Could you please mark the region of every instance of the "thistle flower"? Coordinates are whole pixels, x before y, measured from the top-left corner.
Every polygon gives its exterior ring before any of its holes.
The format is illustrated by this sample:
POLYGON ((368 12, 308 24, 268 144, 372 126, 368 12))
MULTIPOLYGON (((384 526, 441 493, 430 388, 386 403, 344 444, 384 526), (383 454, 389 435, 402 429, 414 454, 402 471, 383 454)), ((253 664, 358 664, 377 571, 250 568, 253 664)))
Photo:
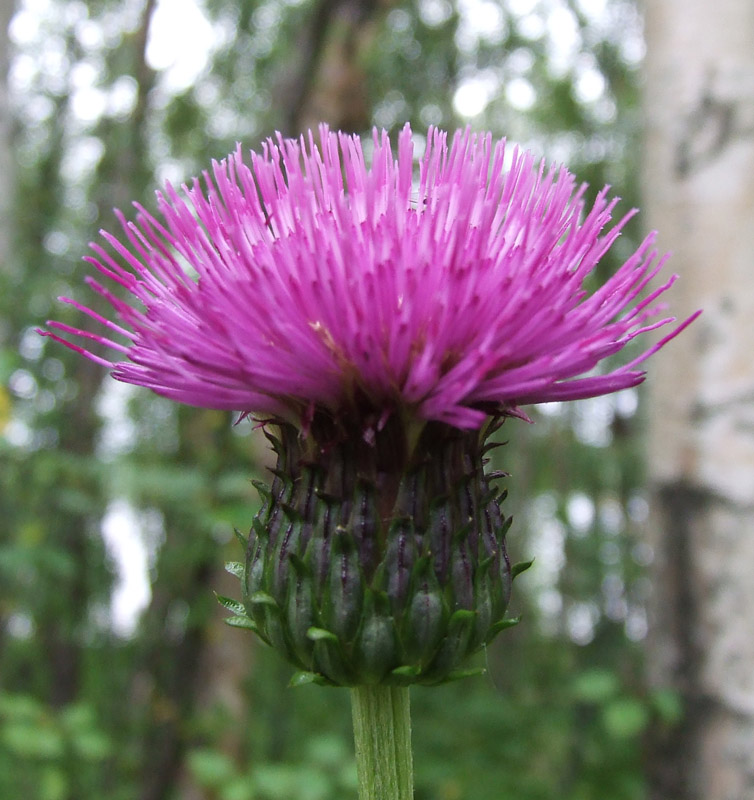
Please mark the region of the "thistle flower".
POLYGON ((658 299, 676 279, 649 288, 663 264, 650 235, 616 273, 590 294, 583 286, 633 212, 608 228, 616 201, 602 191, 588 209, 584 189, 565 168, 547 169, 530 154, 468 131, 456 133, 449 148, 444 131, 430 129, 416 179, 411 129, 403 128, 395 159, 386 133, 374 134, 370 167, 358 138, 322 128, 319 140, 268 140, 247 166, 240 149, 179 192, 169 185, 156 196, 161 221, 139 205, 136 223, 120 218, 125 239, 102 233, 109 249, 95 243, 90 263, 129 297, 126 301, 92 277, 87 282, 115 311, 119 324, 69 298, 61 298, 107 328, 107 336, 49 321, 46 334, 112 370, 114 377, 191 405, 240 411, 265 420, 279 460, 249 537, 242 573, 244 602, 235 621, 254 629, 309 676, 336 684, 438 682, 458 674, 465 659, 504 627, 512 573, 504 545, 506 526, 484 457, 486 436, 507 416, 524 416, 521 405, 596 396, 637 385, 645 378, 640 364, 693 320, 693 316, 624 365, 600 373, 600 364, 641 334, 673 322, 658 299), (63 337, 83 337, 126 356, 112 361, 63 337))

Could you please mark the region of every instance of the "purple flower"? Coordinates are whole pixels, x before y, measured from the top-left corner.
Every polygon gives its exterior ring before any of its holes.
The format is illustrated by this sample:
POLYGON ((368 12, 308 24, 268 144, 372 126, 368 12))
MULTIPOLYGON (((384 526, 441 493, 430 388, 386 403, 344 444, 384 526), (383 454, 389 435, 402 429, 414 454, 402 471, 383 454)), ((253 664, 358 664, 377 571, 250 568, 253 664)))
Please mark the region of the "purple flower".
POLYGON ((608 229, 614 205, 604 189, 587 210, 584 190, 564 168, 547 170, 532 155, 468 132, 457 132, 449 149, 443 131, 430 130, 416 177, 410 127, 400 135, 395 159, 386 133, 374 134, 370 168, 358 138, 321 129, 321 141, 269 140, 247 167, 240 150, 178 193, 169 185, 157 198, 161 221, 139 206, 135 224, 120 217, 125 239, 102 233, 109 247, 93 245, 92 265, 115 285, 112 290, 91 277, 87 283, 113 307, 118 324, 74 300, 61 298, 105 327, 106 336, 52 321, 46 334, 112 370, 115 377, 185 403, 271 418, 266 432, 278 457, 270 485, 257 484, 263 501, 244 546, 245 562, 232 568, 241 578, 243 603, 222 600, 235 615, 230 622, 253 630, 299 669, 306 679, 338 685, 438 683, 468 674, 465 661, 515 620, 505 618, 513 578, 527 565, 511 566, 505 543, 508 526, 495 483, 501 474, 488 468, 486 439, 523 404, 591 397, 641 383, 639 364, 690 323, 691 317, 625 365, 600 373, 600 364, 641 334, 671 322, 658 300, 675 278, 654 289, 649 286, 661 268, 651 235, 616 273, 590 293, 584 285, 633 212, 608 229), (79 336, 126 356, 112 361, 66 339, 79 336))
POLYGON ((548 170, 531 155, 485 135, 457 131, 449 148, 444 132, 431 128, 416 178, 411 130, 407 124, 399 136, 396 160, 386 133, 374 134, 370 167, 358 137, 321 130, 321 141, 270 139, 247 166, 240 149, 192 183, 179 192, 169 185, 156 196, 161 221, 140 206, 135 224, 120 217, 125 239, 102 233, 110 249, 94 244, 90 263, 121 290, 115 293, 90 276, 87 283, 113 307, 119 325, 71 299, 61 298, 105 326, 107 336, 52 321, 47 325, 65 336, 79 336, 122 353, 126 360, 108 360, 50 331, 42 332, 113 370, 114 377, 190 405, 233 410, 304 424, 317 412, 386 416, 395 412, 464 429, 479 428, 490 414, 517 413, 518 405, 592 397, 639 384, 645 375, 637 366, 690 323, 696 314, 628 363, 601 374, 597 368, 640 334, 672 322, 657 299, 673 283, 675 275, 656 289, 647 288, 666 260, 657 258, 651 234, 616 273, 590 294, 583 285, 633 212, 608 229, 615 203, 603 189, 590 209, 585 208, 584 189, 565 168, 548 170))

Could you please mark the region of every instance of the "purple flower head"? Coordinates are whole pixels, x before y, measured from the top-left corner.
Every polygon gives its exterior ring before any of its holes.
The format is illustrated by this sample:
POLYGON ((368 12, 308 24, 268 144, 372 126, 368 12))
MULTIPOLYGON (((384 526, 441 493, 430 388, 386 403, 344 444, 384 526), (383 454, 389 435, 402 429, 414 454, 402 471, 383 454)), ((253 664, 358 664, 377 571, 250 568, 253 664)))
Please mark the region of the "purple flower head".
POLYGON ((369 167, 359 138, 322 129, 320 139, 269 140, 247 166, 240 149, 179 192, 169 185, 157 195, 158 217, 139 207, 135 223, 121 216, 122 240, 106 232, 89 261, 110 284, 89 277, 88 283, 112 308, 118 323, 72 299, 61 298, 105 327, 100 334, 52 321, 46 334, 112 370, 115 377, 181 402, 269 418, 277 464, 269 487, 259 484, 262 503, 235 571, 241 576, 242 605, 228 600, 235 624, 250 628, 312 680, 338 685, 440 683, 466 674, 466 660, 513 622, 505 617, 513 579, 526 565, 511 566, 505 545, 508 527, 494 470, 488 470, 485 441, 506 415, 520 415, 523 404, 591 397, 636 385, 645 377, 638 365, 691 322, 691 318, 621 367, 599 369, 638 335, 671 323, 658 300, 675 278, 654 289, 650 285, 662 266, 650 235, 614 275, 590 293, 586 281, 631 215, 608 228, 615 203, 604 189, 587 209, 584 189, 565 168, 547 170, 532 155, 467 131, 456 133, 449 148, 445 132, 431 129, 416 173, 411 129, 403 128, 395 159, 386 133, 375 133, 369 167), (110 360, 98 354, 103 344, 125 358, 110 360), (77 336, 94 343, 97 353, 68 340, 77 336))
POLYGON ((66 336, 82 337, 122 353, 126 360, 108 360, 49 331, 44 333, 113 370, 114 377, 190 405, 233 410, 304 424, 315 413, 389 416, 395 412, 464 429, 479 428, 490 414, 517 413, 518 405, 592 397, 639 384, 645 375, 637 366, 690 323, 693 316, 631 361, 600 375, 596 367, 640 334, 672 322, 656 299, 673 283, 675 275, 657 288, 647 288, 666 260, 657 258, 651 234, 617 272, 591 294, 583 288, 586 279, 617 238, 631 213, 607 229, 615 203, 603 189, 590 209, 584 206, 584 189, 565 168, 547 169, 530 154, 465 130, 456 133, 448 147, 446 133, 431 128, 416 177, 411 130, 408 124, 399 135, 396 159, 386 133, 375 133, 369 167, 359 138, 322 128, 319 147, 312 134, 300 140, 269 139, 247 166, 240 149, 179 192, 169 185, 156 195, 160 220, 138 205, 136 223, 120 218, 125 238, 102 233, 109 249, 94 243, 90 264, 121 289, 116 294, 92 277, 86 282, 113 307, 118 324, 73 300, 62 298, 106 327, 108 336, 53 322, 47 325, 66 336))

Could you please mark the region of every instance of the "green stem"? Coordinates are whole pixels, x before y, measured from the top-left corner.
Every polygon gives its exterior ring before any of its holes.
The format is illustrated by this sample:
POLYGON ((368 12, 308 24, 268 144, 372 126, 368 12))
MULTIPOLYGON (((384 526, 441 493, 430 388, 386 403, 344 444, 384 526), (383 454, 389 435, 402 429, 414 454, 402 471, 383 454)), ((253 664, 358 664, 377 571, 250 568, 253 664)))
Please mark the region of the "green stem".
POLYGON ((413 774, 409 696, 408 688, 377 686, 359 686, 351 689, 351 698, 360 800, 413 800, 413 774))

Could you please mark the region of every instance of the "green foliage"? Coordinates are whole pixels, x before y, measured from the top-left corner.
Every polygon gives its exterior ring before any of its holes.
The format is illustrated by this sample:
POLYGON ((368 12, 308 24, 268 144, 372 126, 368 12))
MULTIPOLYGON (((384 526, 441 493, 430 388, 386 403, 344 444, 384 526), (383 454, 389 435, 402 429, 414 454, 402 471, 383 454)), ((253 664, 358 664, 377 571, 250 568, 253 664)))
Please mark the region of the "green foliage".
POLYGON ((238 767, 228 755, 210 748, 198 748, 188 753, 188 765, 198 784, 211 791, 221 800, 288 800, 293 797, 299 800, 335 800, 356 793, 356 774, 349 743, 344 738, 328 735, 310 737, 305 743, 301 759, 295 763, 262 763, 255 765, 238 767))
POLYGON ((0 701, 0 797, 33 797, 37 800, 60 800, 69 796, 74 788, 86 797, 96 786, 96 776, 102 765, 112 754, 112 742, 99 724, 94 709, 89 705, 82 702, 54 711, 30 695, 1 693, 0 701))

